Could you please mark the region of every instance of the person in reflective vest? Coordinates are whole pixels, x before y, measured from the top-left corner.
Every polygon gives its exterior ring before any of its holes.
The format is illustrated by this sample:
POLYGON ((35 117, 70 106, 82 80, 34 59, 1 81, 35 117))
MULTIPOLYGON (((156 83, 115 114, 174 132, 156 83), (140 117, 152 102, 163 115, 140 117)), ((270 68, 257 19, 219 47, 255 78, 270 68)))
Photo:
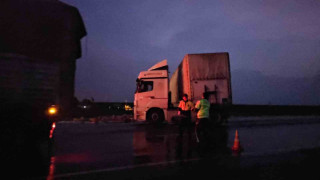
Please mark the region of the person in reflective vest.
POLYGON ((187 128, 191 133, 191 128, 192 124, 191 119, 191 111, 194 107, 193 103, 190 100, 189 102, 188 95, 186 94, 184 94, 182 99, 179 104, 178 109, 179 107, 178 115, 184 116, 182 117, 180 124, 180 134, 182 137, 184 129, 187 128))
POLYGON ((195 108, 198 112, 197 111, 196 129, 197 140, 199 143, 199 139, 201 142, 201 138, 207 138, 208 134, 209 133, 205 131, 208 129, 209 123, 209 117, 210 103, 208 100, 209 96, 207 93, 203 93, 202 98, 202 99, 196 102, 195 108))

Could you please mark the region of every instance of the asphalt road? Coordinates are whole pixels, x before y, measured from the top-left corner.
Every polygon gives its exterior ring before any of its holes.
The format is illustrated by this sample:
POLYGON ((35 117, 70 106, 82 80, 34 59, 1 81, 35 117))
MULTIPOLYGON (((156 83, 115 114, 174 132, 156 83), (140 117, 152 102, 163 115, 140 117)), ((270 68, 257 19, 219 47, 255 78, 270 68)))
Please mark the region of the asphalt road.
POLYGON ((57 124, 54 140, 53 154, 48 171, 48 176, 38 178, 55 179, 150 179, 196 178, 200 175, 216 178, 239 179, 288 179, 292 177, 320 177, 312 164, 320 160, 320 130, 320 117, 251 117, 249 118, 230 118, 228 125, 214 128, 210 143, 199 145, 192 130, 190 134, 186 131, 180 138, 178 126, 172 125, 155 126, 135 123, 88 123, 61 122, 57 124), (243 151, 239 154, 232 153, 230 149, 233 145, 236 131, 238 129, 240 141, 243 151))

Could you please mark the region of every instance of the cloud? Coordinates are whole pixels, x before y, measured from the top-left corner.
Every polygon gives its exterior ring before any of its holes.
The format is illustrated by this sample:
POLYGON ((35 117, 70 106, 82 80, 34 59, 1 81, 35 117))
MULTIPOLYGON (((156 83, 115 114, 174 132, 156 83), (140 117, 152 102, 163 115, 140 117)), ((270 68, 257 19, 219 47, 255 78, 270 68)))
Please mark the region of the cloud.
MULTIPOLYGON (((78 61, 76 81, 76 92, 83 95, 90 94, 96 95, 95 99, 112 101, 133 98, 134 84, 139 71, 146 70, 161 59, 167 59, 172 73, 186 53, 196 53, 219 52, 225 51, 230 53, 231 68, 257 71, 269 76, 274 75, 278 77, 310 77, 319 72, 320 66, 320 24, 318 18, 320 14, 319 7, 320 1, 314 0, 226 0, 222 1, 206 0, 198 1, 188 0, 184 1, 168 0, 151 1, 147 0, 135 1, 126 0, 108 1, 94 0, 90 1, 84 0, 62 0, 78 7, 84 19, 88 32, 88 55, 78 61)), ((239 79, 239 83, 245 83, 244 79, 239 79)), ((265 98, 261 94, 259 98, 265 98)))
POLYGON ((76 87, 75 94, 81 101, 81 99, 93 97, 95 99, 99 101, 123 101, 126 99, 131 101, 133 98, 133 94, 135 87, 135 81, 138 71, 133 60, 129 57, 127 57, 100 44, 96 42, 91 42, 87 53, 83 58, 78 60, 77 64, 76 79, 76 87))
POLYGON ((277 39, 289 36, 296 36, 314 40, 315 35, 318 39, 320 37, 317 32, 320 30, 320 24, 318 18, 320 16, 320 12, 318 9, 320 2, 309 0, 305 1, 301 0, 286 0, 278 1, 274 0, 262 1, 250 0, 228 1, 223 1, 225 11, 231 23, 234 23, 236 26, 245 28, 249 32, 243 37, 258 39, 277 39))

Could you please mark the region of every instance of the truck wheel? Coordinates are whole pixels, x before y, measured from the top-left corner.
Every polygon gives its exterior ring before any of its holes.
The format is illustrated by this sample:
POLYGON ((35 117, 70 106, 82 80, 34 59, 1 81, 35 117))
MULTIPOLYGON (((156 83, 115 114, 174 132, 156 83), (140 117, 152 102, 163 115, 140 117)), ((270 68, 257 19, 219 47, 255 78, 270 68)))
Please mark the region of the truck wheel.
POLYGON ((159 109, 152 109, 154 110, 150 110, 148 113, 147 117, 147 121, 151 123, 160 123, 164 120, 164 116, 163 112, 159 109))

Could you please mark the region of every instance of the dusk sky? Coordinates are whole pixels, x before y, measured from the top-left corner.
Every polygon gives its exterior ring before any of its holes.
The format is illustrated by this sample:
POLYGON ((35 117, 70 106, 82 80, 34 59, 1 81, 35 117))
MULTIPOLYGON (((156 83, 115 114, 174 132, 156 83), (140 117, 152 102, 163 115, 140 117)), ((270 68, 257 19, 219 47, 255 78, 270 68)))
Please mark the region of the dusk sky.
POLYGON ((189 53, 202 53, 229 52, 231 68, 233 98, 235 104, 320 104, 318 91, 314 90, 318 83, 320 72, 320 1, 315 0, 208 0, 88 0, 60 0, 78 8, 83 18, 88 34, 82 41, 83 56, 77 62, 75 93, 79 100, 92 97, 98 102, 132 102, 134 97, 135 81, 140 71, 146 70, 156 63, 164 59, 168 59, 169 69, 172 74, 185 55, 189 53), (262 77, 259 82, 272 77, 278 81, 270 83, 274 92, 269 96, 264 95, 268 92, 268 86, 264 85, 262 90, 251 81, 250 90, 257 93, 251 95, 246 85, 246 77, 253 78, 258 75, 262 77), (290 88, 295 88, 296 79, 304 83, 310 80, 310 84, 304 84, 302 89, 293 92, 290 88), (296 99, 289 99, 295 92, 300 96, 296 99), (276 95, 279 91, 279 97, 288 96, 280 101, 276 95), (286 81, 290 81, 293 86, 287 86, 286 81))

